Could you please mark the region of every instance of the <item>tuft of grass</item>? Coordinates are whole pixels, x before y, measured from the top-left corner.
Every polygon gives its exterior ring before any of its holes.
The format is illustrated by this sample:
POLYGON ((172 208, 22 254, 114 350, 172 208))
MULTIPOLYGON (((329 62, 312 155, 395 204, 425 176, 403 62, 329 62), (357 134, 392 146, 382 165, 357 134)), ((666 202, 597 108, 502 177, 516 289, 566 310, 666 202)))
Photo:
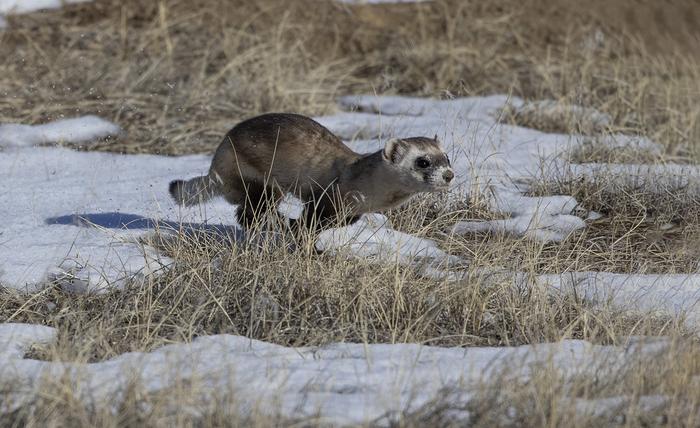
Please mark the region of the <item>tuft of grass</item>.
MULTIPOLYGON (((437 398, 414 411, 406 412, 403 426, 464 426, 467 416, 470 426, 480 427, 560 426, 585 427, 608 426, 691 426, 697 424, 700 417, 698 410, 700 396, 697 392, 699 362, 697 342, 674 342, 669 349, 655 355, 653 362, 647 357, 641 357, 616 373, 605 373, 604 367, 595 375, 572 379, 563 376, 561 371, 553 365, 538 366, 528 378, 515 378, 505 370, 486 382, 472 394, 467 396, 447 387, 437 398)), ((597 372, 596 368, 586 367, 580 369, 597 372)))

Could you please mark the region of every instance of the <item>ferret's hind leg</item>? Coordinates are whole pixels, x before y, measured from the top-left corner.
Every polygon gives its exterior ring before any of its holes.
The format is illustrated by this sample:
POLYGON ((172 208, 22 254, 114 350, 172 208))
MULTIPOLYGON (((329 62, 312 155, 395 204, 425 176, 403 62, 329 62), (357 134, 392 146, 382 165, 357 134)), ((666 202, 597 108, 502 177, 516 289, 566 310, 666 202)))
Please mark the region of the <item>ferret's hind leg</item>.
POLYGON ((256 182, 248 182, 245 187, 245 191, 238 191, 231 195, 232 199, 236 199, 236 202, 229 200, 229 202, 238 204, 237 213, 238 222, 246 229, 248 229, 261 222, 267 210, 274 209, 281 198, 280 193, 270 187, 266 187, 256 182))

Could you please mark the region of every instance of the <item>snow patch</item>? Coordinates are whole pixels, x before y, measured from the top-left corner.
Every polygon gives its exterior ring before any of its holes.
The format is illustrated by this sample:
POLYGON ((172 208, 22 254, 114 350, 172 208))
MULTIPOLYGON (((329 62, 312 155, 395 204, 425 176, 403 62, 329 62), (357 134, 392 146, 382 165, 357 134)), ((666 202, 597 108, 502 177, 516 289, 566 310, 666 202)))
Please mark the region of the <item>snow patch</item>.
POLYGON ((35 325, 16 323, 0 323, 0 364, 4 364, 11 360, 23 359, 25 354, 35 345, 48 345, 54 342, 57 338, 57 331, 53 328, 39 325, 35 325))
POLYGON ((613 182, 617 185, 635 189, 642 189, 646 192, 661 194, 677 191, 696 196, 700 195, 700 166, 679 164, 627 164, 588 163, 570 165, 567 170, 559 174, 559 179, 572 180, 579 180, 584 179, 591 182, 613 182))
POLYGON ((574 295, 593 304, 613 306, 624 310, 659 314, 673 318, 682 318, 689 329, 696 330, 700 325, 700 274, 620 274, 604 272, 569 272, 560 274, 539 275, 536 279, 536 283, 553 288, 568 295, 574 295))
MULTIPOLYGON (((635 361, 666 350, 670 344, 666 341, 632 343, 628 346, 600 346, 577 340, 513 347, 440 348, 413 344, 360 344, 338 343, 322 347, 286 347, 230 335, 199 337, 191 343, 168 345, 148 353, 133 352, 103 362, 86 364, 37 361, 22 358, 32 345, 51 343, 57 336, 52 328, 21 324, 0 324, 0 386, 6 393, 2 413, 30 404, 45 384, 68 377, 79 400, 87 405, 108 403, 116 409, 120 406, 124 391, 130 384, 142 387, 145 393, 168 392, 172 387, 193 384, 191 405, 206 406, 230 393, 243 411, 251 409, 288 418, 322 417, 338 425, 377 423, 386 424, 399 412, 416 410, 449 389, 464 399, 471 397, 493 382, 524 381, 545 368, 554 368, 565 382, 584 376, 605 376, 635 361)), ((179 405, 174 394, 171 405, 179 405)))
POLYGON ((521 107, 524 103, 522 99, 505 95, 497 95, 459 98, 444 100, 438 100, 425 98, 394 96, 351 95, 339 98, 340 107, 350 110, 392 116, 425 116, 430 117, 469 120, 482 120, 490 122, 499 117, 500 112, 507 106, 515 108, 521 107))
POLYGON ((16 14, 27 13, 39 10, 48 9, 55 9, 60 8, 67 4, 76 3, 81 3, 90 1, 92 0, 0 0, 0 13, 5 14, 16 14))
POLYGON ((49 280, 60 279, 71 290, 103 289, 107 285, 122 285, 136 274, 142 277, 160 271, 172 261, 139 242, 139 237, 154 230, 189 230, 212 231, 228 236, 237 236, 233 208, 223 201, 189 209, 181 209, 172 202, 167 191, 169 180, 202 173, 209 168, 209 156, 166 157, 145 155, 130 156, 95 152, 80 152, 58 147, 41 147, 0 152, 0 182, 12 184, 0 188, 0 199, 7 202, 0 204, 0 216, 4 223, 0 233, 0 284, 22 290, 34 291, 49 280))
POLYGON ((537 101, 527 101, 518 106, 510 106, 509 112, 517 119, 524 122, 529 123, 545 122, 555 124, 562 124, 571 123, 576 124, 582 128, 591 131, 601 131, 612 124, 612 117, 595 109, 581 106, 562 103, 554 100, 541 100, 537 101))
POLYGON ((586 224, 584 220, 571 214, 578 206, 575 198, 568 196, 529 197, 517 193, 504 190, 493 196, 490 205, 495 212, 503 214, 509 214, 511 218, 485 221, 459 221, 449 230, 457 235, 472 232, 508 233, 545 242, 553 241, 560 242, 567 238, 573 231, 585 228, 586 224))
POLYGON ((324 231, 320 233, 315 245, 317 250, 332 253, 341 252, 350 256, 366 258, 385 264, 415 265, 419 267, 431 267, 435 269, 444 269, 450 267, 464 266, 465 262, 460 258, 448 254, 441 250, 434 241, 417 237, 391 229, 391 225, 388 219, 380 214, 365 215, 357 222, 349 226, 324 231))
MULTIPOLYGON (((632 313, 650 314, 665 317, 679 321, 691 332, 700 332, 700 274, 635 274, 587 271, 533 275, 528 272, 516 272, 505 269, 478 268, 468 272, 469 276, 485 286, 509 284, 516 290, 529 290, 535 287, 539 287, 553 294, 572 296, 579 300, 584 301, 592 307, 603 308, 611 308, 632 313)), ((455 272, 455 279, 464 279, 466 274, 459 275, 455 272)))
POLYGON ((0 125, 0 147, 22 147, 61 142, 72 142, 77 143, 89 141, 100 138, 117 135, 121 132, 119 126, 95 116, 85 116, 78 118, 64 119, 41 125, 26 125, 10 124, 0 125))
POLYGON ((623 134, 605 134, 595 136, 591 142, 605 146, 612 149, 628 149, 642 151, 652 155, 662 155, 663 149, 660 145, 645 137, 623 134))

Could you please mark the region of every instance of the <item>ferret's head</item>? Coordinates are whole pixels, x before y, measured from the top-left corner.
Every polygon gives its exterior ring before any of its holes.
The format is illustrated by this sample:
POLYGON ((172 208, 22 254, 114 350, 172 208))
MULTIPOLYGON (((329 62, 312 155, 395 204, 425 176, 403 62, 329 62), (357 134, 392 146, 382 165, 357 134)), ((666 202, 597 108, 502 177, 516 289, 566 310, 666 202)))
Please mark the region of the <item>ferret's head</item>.
POLYGON ((383 159, 396 169, 405 184, 412 187, 417 192, 434 192, 446 190, 454 177, 454 174, 449 159, 439 143, 436 137, 432 139, 424 137, 416 137, 399 139, 395 138, 387 141, 382 153, 383 159))

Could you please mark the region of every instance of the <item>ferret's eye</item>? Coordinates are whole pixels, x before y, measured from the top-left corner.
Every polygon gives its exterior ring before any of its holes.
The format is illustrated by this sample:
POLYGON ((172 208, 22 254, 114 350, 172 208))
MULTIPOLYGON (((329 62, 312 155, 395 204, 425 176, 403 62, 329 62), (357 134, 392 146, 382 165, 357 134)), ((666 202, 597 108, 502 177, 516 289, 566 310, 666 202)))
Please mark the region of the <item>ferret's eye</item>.
POLYGON ((424 158, 418 158, 415 163, 415 165, 419 168, 426 168, 430 166, 430 161, 424 158))

